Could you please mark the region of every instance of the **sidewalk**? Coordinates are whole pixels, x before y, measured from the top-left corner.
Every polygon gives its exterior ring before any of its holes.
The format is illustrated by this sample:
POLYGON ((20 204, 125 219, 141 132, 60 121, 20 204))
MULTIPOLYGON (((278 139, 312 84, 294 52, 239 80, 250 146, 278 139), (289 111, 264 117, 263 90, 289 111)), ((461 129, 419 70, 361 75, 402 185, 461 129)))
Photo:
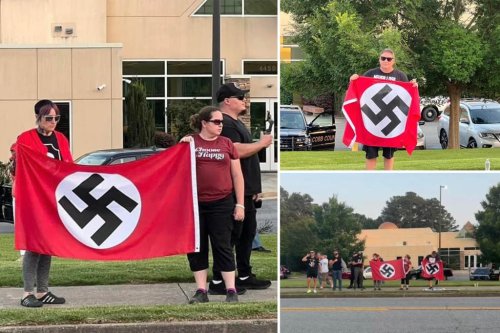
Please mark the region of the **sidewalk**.
MULTIPOLYGON (((55 294, 66 298, 67 303, 63 305, 57 306, 57 308, 70 308, 90 306, 147 305, 172 305, 187 304, 189 299, 196 289, 195 283, 165 283, 167 284, 117 285, 84 286, 62 287, 51 287, 50 290, 55 294)), ((249 290, 243 295, 239 295, 239 302, 277 301, 277 281, 273 281, 270 288, 263 290, 249 290)), ((22 288, 0 288, 0 309, 23 309, 20 305, 20 300, 22 293, 22 288)), ((209 295, 210 302, 224 302, 226 296, 222 295, 209 295)))
POLYGON ((277 181, 278 173, 276 172, 262 172, 261 175, 262 188, 263 200, 276 199, 277 197, 277 181))

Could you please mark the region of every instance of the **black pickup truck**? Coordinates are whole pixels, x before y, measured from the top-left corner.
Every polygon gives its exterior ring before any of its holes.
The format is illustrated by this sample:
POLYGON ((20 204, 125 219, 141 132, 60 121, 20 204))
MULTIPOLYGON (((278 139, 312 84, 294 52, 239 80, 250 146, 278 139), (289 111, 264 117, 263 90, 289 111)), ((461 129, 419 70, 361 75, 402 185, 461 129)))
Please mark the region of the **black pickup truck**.
POLYGON ((335 124, 324 126, 314 124, 314 121, 322 114, 319 114, 308 124, 302 110, 299 106, 293 105, 280 105, 280 151, 314 150, 327 149, 334 150, 335 144, 336 126, 335 124))

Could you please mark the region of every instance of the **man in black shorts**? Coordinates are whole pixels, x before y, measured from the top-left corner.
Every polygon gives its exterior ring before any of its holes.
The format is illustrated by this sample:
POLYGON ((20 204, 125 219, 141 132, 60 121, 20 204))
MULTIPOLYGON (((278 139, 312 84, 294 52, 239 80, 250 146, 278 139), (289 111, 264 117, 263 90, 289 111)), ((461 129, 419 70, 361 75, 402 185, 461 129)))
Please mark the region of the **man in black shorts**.
MULTIPOLYGON (((390 49, 384 49, 381 53, 379 59, 380 67, 371 69, 364 73, 363 76, 394 81, 409 82, 408 78, 406 74, 394 68, 395 62, 396 64, 395 53, 390 49)), ((364 145, 363 148, 366 154, 366 170, 376 170, 377 161, 379 149, 383 149, 384 165, 384 170, 393 170, 394 164, 394 153, 397 148, 385 147, 377 147, 364 145)), ((351 81, 359 78, 359 74, 353 74, 350 78, 351 81)), ((415 87, 419 87, 415 79, 411 80, 411 81, 415 87)))
POLYGON ((319 260, 315 252, 315 251, 312 250, 302 258, 302 262, 305 262, 307 266, 307 270, 306 274, 307 280, 307 289, 308 287, 307 293, 311 293, 311 281, 312 279, 314 289, 314 293, 317 293, 317 280, 318 274, 319 260))

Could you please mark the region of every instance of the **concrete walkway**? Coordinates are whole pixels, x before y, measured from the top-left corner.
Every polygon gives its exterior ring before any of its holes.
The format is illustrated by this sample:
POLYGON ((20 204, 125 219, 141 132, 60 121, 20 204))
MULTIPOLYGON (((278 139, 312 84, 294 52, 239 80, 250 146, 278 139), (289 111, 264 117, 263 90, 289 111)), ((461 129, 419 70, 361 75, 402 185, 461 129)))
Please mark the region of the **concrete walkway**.
MULTIPOLYGON (((164 305, 187 304, 188 300, 194 293, 196 286, 194 283, 167 283, 162 284, 122 285, 81 286, 69 287, 51 287, 50 290, 55 294, 66 298, 67 303, 56 307, 66 307, 103 306, 136 305, 164 305)), ((239 302, 277 301, 277 282, 274 280, 270 288, 263 290, 249 290, 243 295, 239 295, 239 302)), ((22 288, 0 288, 0 309, 16 308, 21 310, 20 299, 22 295, 22 288)), ((225 296, 209 295, 210 302, 224 302, 225 296)), ((52 309, 57 306, 51 306, 52 309)))

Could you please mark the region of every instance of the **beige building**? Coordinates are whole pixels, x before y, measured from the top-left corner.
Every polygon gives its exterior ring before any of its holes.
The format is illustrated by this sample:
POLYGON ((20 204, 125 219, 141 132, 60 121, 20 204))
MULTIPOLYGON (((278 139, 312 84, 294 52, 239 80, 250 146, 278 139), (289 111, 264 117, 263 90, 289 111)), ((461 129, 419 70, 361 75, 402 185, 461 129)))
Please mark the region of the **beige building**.
MULTIPOLYGON (((149 102, 155 113, 156 129, 169 131, 168 105, 177 101, 196 98, 209 104, 211 100, 212 12, 212 0, 42 0, 34 1, 0 0, 0 125, 0 161, 6 161, 9 155, 9 147, 19 133, 34 126, 33 104, 39 99, 48 98, 59 103, 64 118, 58 127, 68 136, 74 157, 97 149, 120 148, 123 144, 123 92, 129 82, 140 79, 145 83, 149 102)), ((250 86, 250 116, 247 123, 257 139, 268 110, 274 118, 277 112, 278 96, 277 60, 278 54, 277 0, 221 0, 221 81, 237 80, 250 86)), ((272 146, 260 156, 263 170, 276 170, 277 162, 276 147, 272 146)))
MULTIPOLYGON (((433 251, 437 251, 439 247, 439 233, 434 231, 430 228, 399 228, 394 224, 390 222, 385 222, 380 225, 378 229, 363 229, 357 238, 365 241, 365 249, 364 253, 366 257, 365 264, 368 264, 372 254, 377 252, 384 260, 391 260, 403 257, 404 255, 409 254, 414 266, 418 265, 424 257, 433 251)), ((481 253, 475 239, 470 237, 470 233, 474 227, 468 221, 461 231, 457 232, 441 232, 441 248, 440 252, 443 260, 448 266, 454 269, 466 269, 481 266, 478 262, 478 257, 481 253)))

